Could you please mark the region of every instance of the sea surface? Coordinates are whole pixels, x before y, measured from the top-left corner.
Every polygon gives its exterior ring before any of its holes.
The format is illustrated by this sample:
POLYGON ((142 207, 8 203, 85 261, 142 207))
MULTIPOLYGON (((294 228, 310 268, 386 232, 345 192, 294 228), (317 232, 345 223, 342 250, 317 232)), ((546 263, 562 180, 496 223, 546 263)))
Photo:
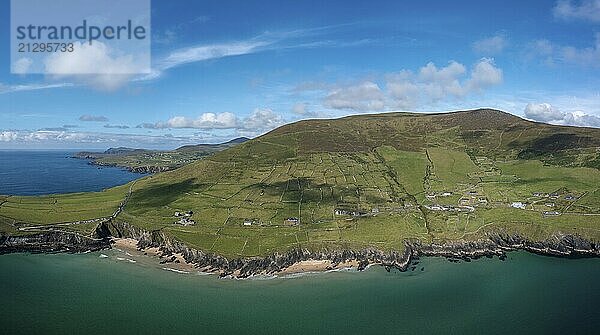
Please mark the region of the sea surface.
MULTIPOLYGON (((181 274, 166 270, 145 256, 131 256, 117 249, 84 254, 13 254, 0 256, 0 334, 338 334, 598 334, 600 327, 600 258, 567 259, 539 256, 521 252, 509 253, 507 261, 486 258, 466 263, 451 263, 441 258, 423 258, 413 272, 388 272, 376 265, 363 272, 343 271, 282 278, 235 280, 194 273, 181 274)), ((119 169, 109 168, 98 169, 83 160, 71 159, 72 152, 5 152, 0 152, 0 194, 39 194, 97 190, 124 183, 140 176, 119 169)))
POLYGON ((364 272, 337 272, 288 278, 237 280, 219 279, 215 275, 180 274, 121 257, 117 250, 103 252, 108 258, 100 257, 101 253, 40 255, 18 254, 0 256, 0 329, 3 334, 597 334, 600 327, 600 263, 598 259, 559 259, 523 253, 511 253, 505 262, 495 259, 482 259, 467 263, 450 263, 440 258, 423 258, 415 271, 389 273, 380 267, 372 267, 364 272))
POLYGON ((133 173, 121 168, 91 166, 88 160, 71 158, 77 151, 16 151, 0 150, 0 194, 9 195, 34 195, 91 191, 99 191, 114 186, 124 184, 144 175, 133 173))

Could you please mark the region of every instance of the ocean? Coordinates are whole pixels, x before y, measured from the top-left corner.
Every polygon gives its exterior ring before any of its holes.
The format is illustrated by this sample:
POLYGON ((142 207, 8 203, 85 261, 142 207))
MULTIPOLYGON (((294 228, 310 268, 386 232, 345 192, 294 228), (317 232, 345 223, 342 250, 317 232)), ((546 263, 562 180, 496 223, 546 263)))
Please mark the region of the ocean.
POLYGON ((142 174, 133 173, 121 168, 92 166, 88 164, 89 160, 71 158, 76 151, 18 151, 0 150, 0 194, 21 195, 34 195, 94 191, 100 191, 106 188, 123 184, 143 176, 142 174))
POLYGON ((416 271, 387 273, 382 267, 372 267, 363 272, 336 272, 288 278, 236 280, 220 279, 213 275, 179 274, 139 262, 133 263, 119 256, 119 251, 103 251, 107 258, 100 258, 100 253, 39 255, 17 254, 0 256, 0 325, 4 334, 588 334, 595 334, 600 327, 600 283, 600 263, 598 259, 563 259, 538 256, 521 252, 511 253, 506 261, 487 259, 455 264, 440 258, 424 258, 416 271))
MULTIPOLYGON (((318 334, 596 334, 600 328, 600 258, 567 259, 539 256, 522 252, 509 253, 506 261, 485 258, 466 263, 451 263, 441 258, 422 258, 414 272, 387 271, 376 265, 363 272, 342 271, 283 278, 236 280, 220 279, 213 275, 183 274, 165 270, 140 256, 134 259, 117 249, 85 254, 13 254, 0 256, 0 334, 318 334)), ((68 158, 72 152, 0 152, 0 193, 33 194, 98 190, 126 182, 140 176, 119 169, 109 168, 98 169, 82 160, 68 158)))

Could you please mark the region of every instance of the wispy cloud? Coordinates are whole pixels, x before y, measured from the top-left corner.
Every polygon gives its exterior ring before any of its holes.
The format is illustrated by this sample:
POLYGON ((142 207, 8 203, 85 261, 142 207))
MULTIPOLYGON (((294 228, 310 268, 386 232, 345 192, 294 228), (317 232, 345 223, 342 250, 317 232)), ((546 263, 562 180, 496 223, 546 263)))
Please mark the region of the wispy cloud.
POLYGON ((81 115, 79 118, 80 121, 89 122, 106 122, 110 119, 104 116, 94 115, 85 114, 87 115, 81 115))
POLYGON ((311 105, 309 103, 303 102, 301 103, 296 103, 292 106, 291 111, 292 113, 301 118, 310 118, 325 117, 326 115, 317 111, 313 110, 311 105))
POLYGON ((192 45, 192 46, 176 49, 169 52, 164 56, 154 62, 152 73, 132 79, 135 81, 144 81, 157 79, 167 70, 187 64, 236 56, 246 55, 271 50, 278 50, 294 48, 310 48, 326 46, 337 46, 339 47, 365 45, 371 41, 366 39, 355 41, 312 40, 306 41, 306 38, 313 39, 331 30, 340 28, 342 25, 337 26, 330 26, 275 32, 266 32, 249 39, 217 43, 192 45))
POLYGON ((204 16, 198 16, 189 21, 183 22, 178 23, 163 30, 159 31, 155 31, 152 37, 152 43, 163 44, 168 45, 175 41, 182 31, 190 26, 207 22, 210 20, 210 17, 202 15, 204 16))
POLYGON ((570 0, 559 0, 553 9, 553 13, 555 17, 564 20, 573 20, 594 22, 596 23, 600 22, 600 0, 582 0, 578 2, 574 2, 570 0))
POLYGON ((129 129, 130 127, 126 125, 116 125, 106 124, 102 127, 109 129, 129 129))
POLYGON ((65 131, 70 131, 71 129, 78 128, 78 126, 74 125, 62 125, 64 126, 54 127, 47 127, 39 129, 37 130, 40 131, 56 131, 60 132, 65 131))
POLYGON ((12 93, 14 92, 31 91, 49 89, 71 87, 75 85, 71 83, 65 83, 43 84, 38 84, 34 83, 30 84, 24 84, 8 85, 0 83, 0 94, 12 93))
POLYGON ((206 45, 197 46, 176 50, 171 53, 165 58, 158 62, 158 69, 164 70, 185 64, 232 56, 243 55, 256 52, 259 48, 264 47, 270 44, 270 42, 264 41, 241 41, 243 42, 238 42, 222 44, 206 45))
POLYGON ((495 55, 501 52, 505 49, 508 44, 508 41, 505 36, 499 34, 494 36, 482 39, 474 42, 472 46, 474 51, 482 55, 487 56, 495 55))
MULTIPOLYGON (((188 64, 237 56, 247 55, 267 51, 301 48, 332 47, 349 47, 360 46, 377 42, 377 39, 364 39, 339 41, 328 39, 324 40, 318 39, 329 32, 344 28, 353 24, 344 24, 286 31, 274 32, 266 32, 249 39, 207 44, 198 44, 172 50, 154 60, 152 69, 140 68, 140 64, 144 63, 130 57, 112 55, 112 50, 100 42, 96 42, 93 47, 80 45, 81 52, 76 55, 54 55, 47 60, 46 64, 48 71, 54 73, 49 79, 72 79, 71 83, 32 85, 0 86, 0 94, 26 90, 50 88, 56 88, 82 85, 106 91, 114 91, 129 82, 144 82, 159 79, 167 70, 188 64), (93 74, 99 68, 103 69, 103 74, 93 74), (146 74, 134 75, 142 72, 146 74), (89 73, 83 75, 79 73, 89 73)), ((207 19, 202 17, 197 20, 207 19)))
POLYGON ((594 41, 593 46, 582 48, 566 45, 561 45, 545 39, 538 40, 531 43, 530 44, 527 49, 527 56, 532 59, 537 59, 543 64, 552 66, 561 63, 570 64, 585 67, 600 67, 600 32, 594 34, 594 41))

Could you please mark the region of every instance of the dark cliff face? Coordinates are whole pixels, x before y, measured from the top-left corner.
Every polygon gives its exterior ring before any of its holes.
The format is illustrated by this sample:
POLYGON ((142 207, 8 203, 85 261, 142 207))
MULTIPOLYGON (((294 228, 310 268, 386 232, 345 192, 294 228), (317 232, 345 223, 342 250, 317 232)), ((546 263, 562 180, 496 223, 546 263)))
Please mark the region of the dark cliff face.
POLYGON ((116 163, 106 163, 93 160, 88 163, 91 165, 101 166, 108 167, 118 167, 123 168, 130 172, 135 173, 147 174, 151 174, 168 171, 175 169, 178 166, 151 166, 153 165, 145 166, 134 166, 136 167, 114 164, 116 163))
POLYGON ((375 263, 381 264, 387 267, 393 267, 405 270, 410 260, 411 249, 407 247, 402 253, 393 251, 388 253, 372 248, 356 251, 352 250, 311 251, 303 249, 296 249, 283 253, 278 253, 262 257, 228 259, 222 256, 187 247, 185 244, 173 239, 159 231, 148 232, 124 223, 107 223, 107 228, 114 237, 125 237, 137 239, 139 248, 158 247, 166 254, 181 253, 187 262, 193 263, 200 269, 211 272, 218 272, 222 276, 233 276, 239 278, 243 278, 259 274, 275 274, 298 262, 308 260, 330 260, 335 265, 348 261, 355 260, 359 262, 359 270, 364 269, 367 265, 375 263))
POLYGON ((95 251, 110 248, 110 240, 105 238, 90 238, 72 233, 60 232, 45 232, 30 235, 18 236, 0 236, 0 254, 16 252, 76 252, 95 251))
POLYGON ((600 257, 600 246, 577 235, 556 235, 545 241, 530 241, 520 236, 503 233, 490 234, 487 239, 476 241, 467 241, 447 242, 440 244, 423 244, 417 241, 406 241, 403 252, 385 252, 372 248, 360 250, 342 250, 312 251, 304 249, 296 249, 263 257, 242 258, 230 259, 214 254, 190 248, 158 231, 148 232, 124 223, 109 223, 107 227, 113 236, 135 238, 140 248, 153 247, 158 247, 166 254, 181 253, 187 261, 206 271, 219 272, 221 276, 231 276, 242 278, 258 274, 275 274, 298 262, 308 260, 330 260, 335 265, 348 261, 358 261, 360 271, 370 264, 380 264, 387 269, 395 268, 401 271, 407 270, 412 260, 421 256, 438 256, 456 260, 460 259, 467 260, 483 257, 504 256, 506 251, 523 250, 544 255, 567 257, 575 257, 588 256, 600 257))
POLYGON ((110 237, 137 239, 139 248, 159 247, 165 255, 181 253, 187 262, 195 264, 197 268, 204 271, 217 273, 221 276, 243 278, 260 274, 275 274, 300 261, 313 260, 330 260, 334 266, 349 261, 358 261, 358 270, 363 270, 370 264, 380 264, 388 270, 395 268, 404 272, 410 267, 411 261, 421 256, 439 256, 454 260, 468 260, 486 256, 490 257, 495 256, 504 257, 506 251, 523 250, 544 255, 567 257, 600 257, 600 245, 576 235, 556 235, 545 241, 530 241, 520 236, 503 233, 490 234, 487 239, 476 241, 463 241, 427 244, 416 241, 406 241, 403 252, 385 252, 372 248, 357 250, 334 250, 312 251, 304 249, 296 249, 261 257, 227 259, 223 256, 194 249, 158 231, 146 231, 126 223, 104 222, 97 227, 94 238, 85 237, 73 233, 59 232, 47 232, 24 236, 0 236, 0 254, 15 252, 77 252, 92 251, 110 248, 110 237))

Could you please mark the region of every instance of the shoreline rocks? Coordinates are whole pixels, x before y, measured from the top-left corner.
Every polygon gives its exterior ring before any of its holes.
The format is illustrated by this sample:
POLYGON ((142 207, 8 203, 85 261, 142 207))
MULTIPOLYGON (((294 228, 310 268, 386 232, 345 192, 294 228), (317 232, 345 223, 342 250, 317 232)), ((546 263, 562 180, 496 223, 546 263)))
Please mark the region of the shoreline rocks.
POLYGON ((71 156, 71 158, 78 159, 83 159, 88 160, 88 164, 93 166, 122 168, 128 171, 133 173, 148 174, 153 174, 161 172, 169 171, 178 167, 176 166, 169 167, 167 166, 156 166, 152 165, 144 166, 134 166, 122 165, 114 163, 106 163, 98 161, 99 157, 92 155, 85 154, 83 155, 77 155, 71 156))
POLYGON ((151 174, 168 171, 174 169, 174 167, 158 166, 139 166, 131 167, 133 166, 122 165, 111 163, 104 163, 93 160, 87 163, 95 166, 110 167, 121 168, 125 169, 130 172, 134 173, 147 174, 151 174))
POLYGON ((20 252, 43 253, 55 253, 62 252, 77 253, 89 251, 97 251, 110 248, 111 244, 110 239, 102 238, 91 238, 72 233, 53 231, 28 235, 16 236, 4 236, 0 235, 0 254, 20 252))
POLYGON ((518 250, 522 250, 542 255, 560 257, 600 257, 600 245, 576 235, 557 234, 545 241, 530 241, 516 234, 499 233, 489 234, 487 239, 475 241, 460 241, 426 244, 419 241, 406 241, 403 252, 392 251, 386 252, 372 248, 367 248, 360 250, 330 250, 314 251, 306 249, 295 249, 262 257, 253 257, 228 259, 222 256, 191 248, 159 231, 148 231, 120 222, 103 222, 96 228, 96 238, 83 237, 74 233, 60 232, 49 232, 23 236, 0 236, 0 254, 15 252, 80 252, 106 249, 111 247, 111 237, 132 238, 138 241, 138 248, 143 249, 157 246, 164 254, 181 254, 186 261, 204 272, 218 273, 220 277, 243 278, 258 275, 271 275, 276 274, 299 262, 314 260, 329 260, 333 267, 343 263, 354 261, 358 263, 357 269, 361 271, 373 264, 381 265, 387 270, 395 269, 405 271, 417 266, 419 257, 446 257, 450 262, 468 261, 479 258, 497 256, 502 260, 506 258, 506 252, 518 250))

